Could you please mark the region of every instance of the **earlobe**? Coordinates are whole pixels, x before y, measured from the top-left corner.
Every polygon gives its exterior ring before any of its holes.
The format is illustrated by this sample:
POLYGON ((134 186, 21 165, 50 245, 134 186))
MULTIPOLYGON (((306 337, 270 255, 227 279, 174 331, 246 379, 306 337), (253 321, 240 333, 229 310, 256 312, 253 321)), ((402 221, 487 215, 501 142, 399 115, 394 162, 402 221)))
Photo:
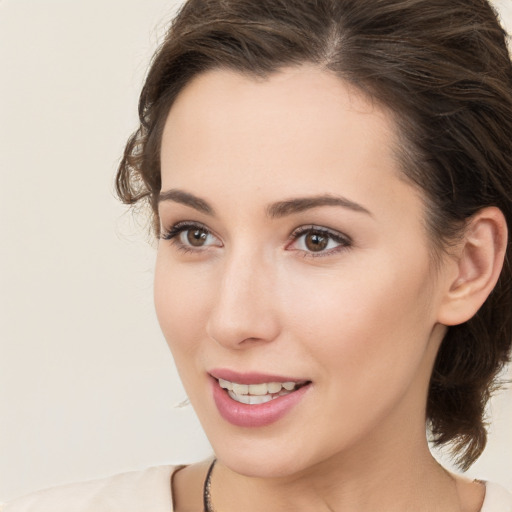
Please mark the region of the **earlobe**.
POLYGON ((463 323, 473 317, 490 294, 497 282, 503 265, 507 244, 507 225, 503 213, 497 207, 488 207, 479 211, 469 219, 462 240, 457 244, 456 253, 451 256, 453 270, 447 279, 445 293, 439 313, 439 323, 449 326, 463 323))

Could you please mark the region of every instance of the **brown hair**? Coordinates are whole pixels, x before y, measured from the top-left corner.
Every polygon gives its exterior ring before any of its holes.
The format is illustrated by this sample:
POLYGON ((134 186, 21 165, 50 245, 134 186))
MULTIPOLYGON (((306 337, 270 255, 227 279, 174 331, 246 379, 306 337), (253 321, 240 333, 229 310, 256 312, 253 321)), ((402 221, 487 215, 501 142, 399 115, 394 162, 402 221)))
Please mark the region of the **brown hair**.
MULTIPOLYGON (((400 136, 399 156, 405 177, 422 190, 425 197, 428 227, 435 248, 442 249, 458 234, 468 218, 484 207, 494 205, 504 213, 510 230, 512 224, 512 67, 506 44, 506 36, 491 5, 485 0, 189 0, 178 13, 152 63, 139 102, 140 127, 129 139, 118 172, 116 185, 119 197, 126 203, 149 202, 153 209, 155 232, 159 233, 156 200, 160 191, 160 141, 167 114, 176 96, 193 77, 211 68, 224 68, 263 78, 283 67, 312 62, 346 80, 394 112, 400 136)), ((499 373, 508 360, 512 339, 512 245, 509 239, 505 264, 496 288, 473 319, 449 329, 440 349, 431 378, 426 414, 433 441, 439 445, 450 442, 459 467, 468 468, 482 452, 486 444, 485 407, 499 373)))

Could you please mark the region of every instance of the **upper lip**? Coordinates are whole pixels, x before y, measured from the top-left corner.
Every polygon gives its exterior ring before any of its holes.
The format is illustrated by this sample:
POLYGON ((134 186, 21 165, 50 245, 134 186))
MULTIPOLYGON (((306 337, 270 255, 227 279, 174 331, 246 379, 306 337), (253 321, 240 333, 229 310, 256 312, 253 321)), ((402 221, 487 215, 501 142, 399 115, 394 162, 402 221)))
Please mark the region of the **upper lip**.
POLYGON ((308 382, 307 379, 271 374, 256 372, 246 372, 242 373, 228 369, 221 368, 219 369, 211 369, 208 373, 217 380, 220 379, 240 384, 259 384, 273 382, 283 383, 284 382, 295 382, 297 383, 308 382))

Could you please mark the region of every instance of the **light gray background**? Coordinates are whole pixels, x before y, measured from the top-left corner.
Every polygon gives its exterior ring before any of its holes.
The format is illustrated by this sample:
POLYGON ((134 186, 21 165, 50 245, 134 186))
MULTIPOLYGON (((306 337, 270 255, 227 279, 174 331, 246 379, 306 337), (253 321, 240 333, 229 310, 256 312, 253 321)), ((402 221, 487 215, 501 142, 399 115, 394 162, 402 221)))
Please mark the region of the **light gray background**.
MULTIPOLYGON (((210 454, 210 448, 191 409, 172 408, 185 397, 158 326, 152 306, 152 274, 154 251, 146 242, 145 227, 138 224, 113 197, 113 175, 126 138, 136 126, 136 101, 150 57, 179 2, 166 0, 0 0, 0 487, 0 501, 49 485, 104 476, 157 464, 196 461, 210 454)), ((500 482, 512 491, 512 391, 505 392, 492 403, 493 425, 488 449, 470 474, 500 482)), ((507 23, 512 26, 511 0, 497 1, 507 23)))

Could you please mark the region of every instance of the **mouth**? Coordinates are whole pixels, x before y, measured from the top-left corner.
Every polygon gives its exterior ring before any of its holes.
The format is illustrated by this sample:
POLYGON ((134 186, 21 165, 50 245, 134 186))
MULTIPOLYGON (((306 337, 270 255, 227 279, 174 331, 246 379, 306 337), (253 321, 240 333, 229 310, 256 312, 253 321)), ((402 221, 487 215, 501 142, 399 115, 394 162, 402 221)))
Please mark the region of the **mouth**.
POLYGON ((219 378, 218 381, 220 387, 226 390, 231 399, 239 403, 250 405, 257 405, 266 403, 276 399, 290 394, 308 384, 310 381, 291 381, 279 382, 275 381, 252 384, 243 384, 219 378))
POLYGON ((299 404, 304 401, 312 387, 312 381, 281 376, 258 373, 241 373, 226 369, 218 369, 210 372, 213 400, 220 414, 224 419, 235 426, 247 428, 262 427, 271 425, 290 413, 299 404))

